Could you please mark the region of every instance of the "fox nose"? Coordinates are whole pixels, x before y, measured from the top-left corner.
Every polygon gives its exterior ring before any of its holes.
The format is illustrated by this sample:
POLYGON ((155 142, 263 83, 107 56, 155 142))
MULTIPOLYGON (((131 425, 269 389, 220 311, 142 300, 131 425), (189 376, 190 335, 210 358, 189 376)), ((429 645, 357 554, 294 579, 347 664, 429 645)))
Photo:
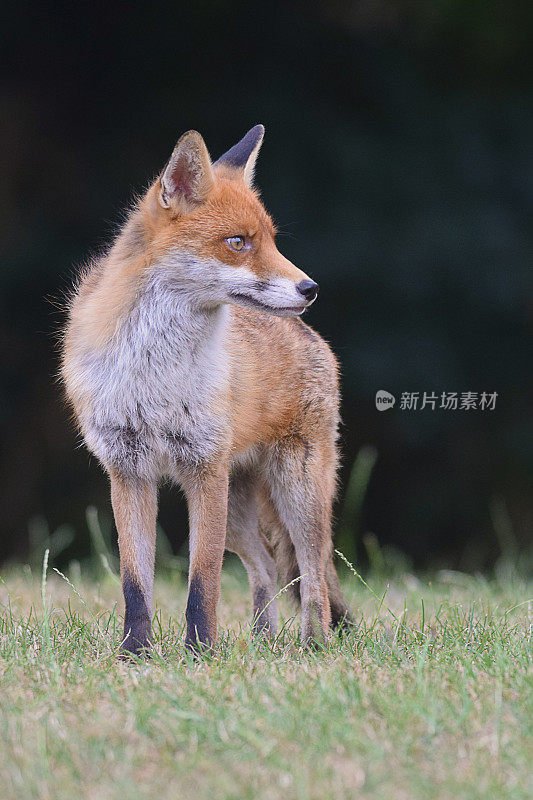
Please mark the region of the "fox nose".
POLYGON ((317 296, 319 287, 318 284, 311 280, 305 279, 300 282, 296 287, 308 302, 312 302, 317 296))

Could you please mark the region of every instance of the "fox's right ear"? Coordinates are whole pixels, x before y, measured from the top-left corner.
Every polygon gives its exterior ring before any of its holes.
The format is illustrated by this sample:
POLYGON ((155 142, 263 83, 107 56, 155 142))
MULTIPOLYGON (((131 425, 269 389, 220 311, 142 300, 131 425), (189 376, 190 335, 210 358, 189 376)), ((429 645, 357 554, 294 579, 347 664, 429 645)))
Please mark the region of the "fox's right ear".
POLYGON ((213 185, 213 175, 210 157, 202 137, 197 131, 189 131, 181 136, 160 178, 159 202, 164 209, 172 208, 181 213, 186 213, 193 210, 206 199, 213 185))
POLYGON ((242 175, 243 182, 250 188, 253 184, 254 170, 257 157, 262 144, 265 130, 264 125, 260 124, 250 129, 242 139, 215 162, 214 166, 221 165, 229 168, 237 174, 242 175))

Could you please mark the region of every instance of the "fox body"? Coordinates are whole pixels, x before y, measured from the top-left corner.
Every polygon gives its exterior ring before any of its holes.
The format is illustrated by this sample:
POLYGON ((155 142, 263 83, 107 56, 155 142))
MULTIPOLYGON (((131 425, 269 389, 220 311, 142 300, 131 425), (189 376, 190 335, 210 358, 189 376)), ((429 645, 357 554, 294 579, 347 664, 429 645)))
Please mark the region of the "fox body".
POLYGON ((124 650, 137 653, 150 645, 158 481, 167 477, 181 485, 187 497, 190 523, 190 554, 187 643, 192 648, 212 645, 216 636, 216 613, 224 549, 235 551, 246 566, 252 590, 255 628, 273 634, 276 627, 275 595, 278 570, 284 583, 300 578, 293 586, 302 603, 303 639, 323 639, 329 626, 348 617, 331 555, 331 511, 337 463, 338 389, 337 365, 328 345, 298 317, 316 297, 318 286, 277 251, 272 223, 252 185, 254 164, 264 132, 258 125, 213 165, 201 136, 193 131, 182 136, 163 172, 136 205, 107 254, 87 268, 72 296, 63 340, 62 377, 80 429, 89 449, 98 457, 110 476, 112 504, 118 533, 125 604, 124 650))

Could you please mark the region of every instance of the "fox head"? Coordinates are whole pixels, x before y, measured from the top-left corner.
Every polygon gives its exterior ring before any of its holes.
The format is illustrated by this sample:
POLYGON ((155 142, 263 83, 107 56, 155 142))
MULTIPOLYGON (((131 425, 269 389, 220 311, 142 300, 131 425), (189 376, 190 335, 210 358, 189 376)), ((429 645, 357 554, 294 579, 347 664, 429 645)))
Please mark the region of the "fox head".
POLYGON ((318 285, 281 254, 275 245, 275 227, 253 186, 254 165, 264 136, 264 126, 258 125, 213 164, 203 139, 197 131, 189 131, 180 138, 166 166, 146 196, 143 206, 148 213, 143 216, 150 229, 151 259, 152 268, 171 287, 184 293, 191 302, 207 307, 230 303, 254 308, 279 316, 298 316, 317 298, 318 285))

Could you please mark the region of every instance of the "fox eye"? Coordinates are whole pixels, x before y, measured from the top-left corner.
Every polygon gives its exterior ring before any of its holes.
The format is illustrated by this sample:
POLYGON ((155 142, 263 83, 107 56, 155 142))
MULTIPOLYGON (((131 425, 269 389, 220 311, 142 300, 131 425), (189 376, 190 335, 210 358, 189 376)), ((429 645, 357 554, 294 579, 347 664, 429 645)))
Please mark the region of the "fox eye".
POLYGON ((232 249, 236 251, 240 251, 244 248, 245 244, 245 238, 241 236, 233 236, 225 239, 227 243, 232 249))

